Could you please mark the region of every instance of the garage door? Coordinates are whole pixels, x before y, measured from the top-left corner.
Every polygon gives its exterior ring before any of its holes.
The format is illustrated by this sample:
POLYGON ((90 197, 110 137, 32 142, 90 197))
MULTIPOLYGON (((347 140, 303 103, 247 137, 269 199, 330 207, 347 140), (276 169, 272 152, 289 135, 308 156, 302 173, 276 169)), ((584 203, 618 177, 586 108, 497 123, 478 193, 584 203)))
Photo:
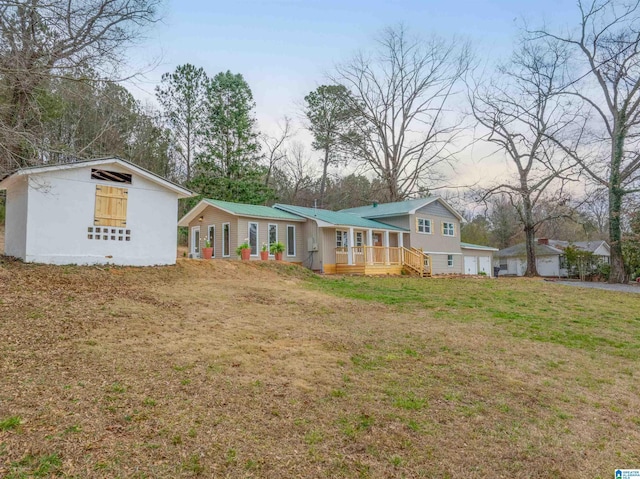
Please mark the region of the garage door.
POLYGON ((483 256, 479 257, 479 268, 480 272, 484 272, 488 276, 492 276, 492 270, 491 261, 489 257, 481 257, 483 256))
POLYGON ((477 264, 477 257, 475 256, 464 256, 464 270, 465 274, 471 275, 475 275, 478 273, 477 264))

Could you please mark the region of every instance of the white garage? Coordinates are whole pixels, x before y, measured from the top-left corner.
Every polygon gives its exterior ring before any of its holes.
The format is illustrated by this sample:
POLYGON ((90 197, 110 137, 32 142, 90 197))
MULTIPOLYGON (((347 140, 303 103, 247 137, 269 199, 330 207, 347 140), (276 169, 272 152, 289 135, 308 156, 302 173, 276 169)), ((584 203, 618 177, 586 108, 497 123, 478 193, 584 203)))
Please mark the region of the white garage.
POLYGON ((38 166, 19 170, 0 181, 0 190, 6 190, 5 254, 30 262, 54 264, 109 264, 142 266, 176 264, 178 199, 191 196, 192 192, 118 157, 62 164, 38 166))
POLYGON ((463 263, 464 269, 463 273, 467 275, 477 275, 483 273, 489 277, 493 277, 493 269, 492 265, 493 261, 493 254, 499 250, 497 248, 461 242, 461 250, 463 254, 463 263))
POLYGON ((464 255, 464 274, 471 275, 478 275, 478 257, 474 256, 468 256, 464 255))

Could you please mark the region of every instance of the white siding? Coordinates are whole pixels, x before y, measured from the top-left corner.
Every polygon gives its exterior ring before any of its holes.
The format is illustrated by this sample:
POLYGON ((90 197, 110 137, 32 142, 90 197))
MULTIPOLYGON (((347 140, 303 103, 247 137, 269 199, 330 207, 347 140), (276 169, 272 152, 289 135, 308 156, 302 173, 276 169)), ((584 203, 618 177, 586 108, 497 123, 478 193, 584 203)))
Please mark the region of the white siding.
MULTIPOLYGON (((177 194, 134 173, 131 185, 100 181, 91 179, 91 166, 77 168, 31 175, 29 179, 29 204, 27 230, 28 234, 25 261, 58 264, 109 264, 143 266, 175 263, 177 243, 176 227, 177 221, 177 194), (88 239, 88 228, 93 227, 96 183, 128 188, 127 221, 126 229, 131 230, 130 241, 120 241, 88 239)), ((114 171, 129 172, 117 165, 105 165, 101 167, 114 171)))
POLYGON ((6 255, 24 259, 26 254, 27 234, 27 218, 28 198, 27 179, 20 179, 7 191, 6 204, 5 233, 5 253, 6 255))

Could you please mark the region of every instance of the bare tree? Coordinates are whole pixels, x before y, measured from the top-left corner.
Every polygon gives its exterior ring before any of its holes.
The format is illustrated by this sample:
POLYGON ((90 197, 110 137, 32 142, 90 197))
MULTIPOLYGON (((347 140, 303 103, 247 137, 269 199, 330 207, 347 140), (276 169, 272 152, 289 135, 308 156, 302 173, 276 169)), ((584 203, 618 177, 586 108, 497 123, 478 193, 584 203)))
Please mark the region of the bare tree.
POLYGON ((7 170, 37 161, 36 142, 44 106, 38 95, 49 79, 57 77, 67 77, 78 80, 76 73, 90 66, 102 72, 104 77, 111 77, 122 61, 122 52, 138 38, 145 27, 156 20, 156 8, 161 0, 0 0, 0 97, 6 99, 0 110, 0 169, 7 170))
POLYGON ((286 156, 279 165, 274 170, 274 179, 276 179, 276 191, 280 201, 297 205, 306 204, 312 204, 312 200, 311 196, 314 192, 314 188, 317 182, 315 178, 316 172, 311 166, 313 163, 311 157, 302 143, 294 142, 291 146, 286 156))
POLYGON ((568 156, 548 138, 561 135, 573 125, 579 124, 580 118, 555 94, 563 80, 566 53, 559 43, 549 41, 544 45, 524 43, 520 51, 515 54, 509 64, 499 69, 500 75, 486 87, 476 85, 470 92, 470 99, 473 115, 486 132, 482 139, 495 145, 515 169, 517 174, 511 182, 504 182, 490 188, 482 193, 484 198, 494 195, 507 196, 516 210, 524 231, 527 255, 526 276, 536 276, 535 234, 538 227, 544 222, 566 211, 561 209, 537 209, 547 214, 536 215, 536 208, 544 199, 549 204, 561 206, 568 201, 563 187, 568 180, 567 176, 573 165, 568 156))
POLYGON ((575 63, 574 68, 575 76, 562 92, 565 96, 577 98, 589 108, 593 117, 591 128, 593 132, 588 142, 580 150, 574 145, 558 141, 558 145, 579 162, 589 176, 608 191, 608 224, 611 247, 611 272, 609 281, 613 283, 627 282, 627 278, 622 253, 622 213, 624 196, 640 190, 637 184, 640 177, 640 1, 591 0, 578 2, 580 17, 576 33, 566 35, 556 34, 544 29, 531 32, 534 38, 555 39, 571 49, 575 63), (597 152, 585 155, 585 151, 597 152))
POLYGON ((454 40, 448 41, 434 37, 426 41, 412 38, 403 27, 386 30, 378 42, 378 49, 372 54, 359 53, 348 63, 338 66, 332 81, 345 86, 350 92, 348 98, 357 116, 355 124, 357 133, 352 139, 353 154, 376 174, 387 187, 391 201, 402 200, 412 193, 424 188, 440 177, 437 169, 452 158, 452 145, 460 126, 445 109, 461 77, 468 69, 471 55, 467 44, 454 40))
POLYGON ((263 145, 264 156, 267 163, 267 170, 265 176, 265 185, 269 188, 272 179, 272 175, 274 170, 281 162, 287 158, 286 142, 290 139, 294 132, 293 131, 290 118, 285 116, 282 123, 278 125, 280 131, 274 136, 263 134, 259 136, 263 145))

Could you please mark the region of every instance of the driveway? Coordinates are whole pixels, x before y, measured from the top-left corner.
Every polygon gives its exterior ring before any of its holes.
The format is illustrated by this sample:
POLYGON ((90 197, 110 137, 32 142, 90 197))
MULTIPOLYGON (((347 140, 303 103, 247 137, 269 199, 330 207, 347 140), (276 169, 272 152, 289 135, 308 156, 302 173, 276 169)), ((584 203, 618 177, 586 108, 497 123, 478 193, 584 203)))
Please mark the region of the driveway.
POLYGON ((612 284, 596 282, 565 281, 552 281, 558 284, 577 287, 598 289, 621 292, 634 293, 640 293, 640 283, 620 284, 612 284))

